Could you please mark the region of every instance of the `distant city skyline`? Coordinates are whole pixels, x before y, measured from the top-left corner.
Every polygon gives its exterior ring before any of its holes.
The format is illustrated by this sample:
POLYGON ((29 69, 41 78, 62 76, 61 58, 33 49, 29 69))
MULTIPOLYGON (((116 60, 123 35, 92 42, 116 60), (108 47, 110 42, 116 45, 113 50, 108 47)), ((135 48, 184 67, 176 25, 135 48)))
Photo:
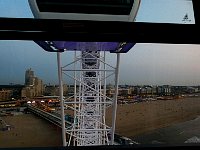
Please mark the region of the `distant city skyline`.
MULTIPOLYGON (((200 85, 200 69, 199 65, 200 47, 199 45, 186 45, 158 44, 147 43, 147 44, 140 43, 135 45, 129 53, 125 54, 121 54, 120 75, 120 84, 143 85, 200 85)), ((11 83, 16 84, 24 84, 24 73, 27 68, 32 68, 35 72, 35 74, 43 80, 45 84, 51 83, 52 84, 58 84, 57 73, 57 66, 56 53, 49 53, 43 50, 32 41, 8 41, 0 40, 0 84, 7 84, 11 83)), ((137 18, 136 16, 136 21, 141 22, 157 22, 180 23, 185 23, 182 21, 186 14, 191 21, 186 23, 194 23, 194 15, 191 1, 173 0, 142 0, 141 6, 137 18)), ((8 0, 10 1, 0 0, 0 17, 11 17, 34 18, 29 7, 27 0, 8 0)), ((66 60, 71 60, 72 56, 72 52, 67 52, 62 55, 63 64, 66 64, 66 60)), ((112 64, 114 64, 114 54, 107 53, 107 60, 112 64)), ((73 82, 64 79, 64 83, 68 84, 72 84, 73 82)))

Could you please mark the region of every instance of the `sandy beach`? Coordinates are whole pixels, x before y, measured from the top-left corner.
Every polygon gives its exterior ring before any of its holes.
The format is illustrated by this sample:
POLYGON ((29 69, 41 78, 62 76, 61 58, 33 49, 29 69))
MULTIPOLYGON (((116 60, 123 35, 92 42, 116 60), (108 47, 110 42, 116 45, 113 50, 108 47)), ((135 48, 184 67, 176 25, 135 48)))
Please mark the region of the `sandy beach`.
POLYGON ((3 118, 7 123, 13 126, 13 128, 9 131, 0 131, 0 148, 11 147, 48 147, 61 146, 62 144, 61 133, 61 129, 43 119, 32 114, 24 114, 22 115, 3 117, 3 118))
MULTIPOLYGON (((200 115, 200 98, 186 98, 188 99, 168 100, 145 102, 130 104, 118 105, 117 113, 116 128, 116 133, 128 137, 132 138, 135 136, 141 135, 147 133, 156 129, 165 127, 190 120, 195 118, 200 115)), ((8 117, 4 117, 5 121, 9 124, 13 125, 14 129, 13 127, 10 131, 0 131, 0 148, 5 147, 47 147, 60 146, 62 145, 61 134, 61 130, 50 123, 38 117, 31 114, 25 114, 21 115, 8 117)), ((111 126, 111 108, 108 108, 107 113, 107 124, 111 126)))
MULTIPOLYGON (((147 102, 138 103, 126 105, 118 105, 117 111, 116 128, 116 133, 128 137, 133 137, 147 132, 152 130, 169 126, 180 122, 184 122, 195 118, 200 115, 200 98, 184 98, 186 99, 168 100, 163 100, 147 102)), ((111 126, 111 109, 108 109, 107 114, 107 124, 111 126)))

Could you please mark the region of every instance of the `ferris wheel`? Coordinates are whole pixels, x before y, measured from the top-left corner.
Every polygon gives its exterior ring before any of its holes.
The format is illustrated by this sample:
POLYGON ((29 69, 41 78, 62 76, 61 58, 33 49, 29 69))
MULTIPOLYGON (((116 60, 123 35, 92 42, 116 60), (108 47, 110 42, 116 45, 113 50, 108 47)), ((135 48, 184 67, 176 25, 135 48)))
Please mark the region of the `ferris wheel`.
MULTIPOLYGON (((136 43, 118 42, 94 42, 60 41, 36 41, 37 44, 47 51, 51 48, 56 51, 57 49, 59 83, 60 89, 61 110, 63 146, 71 145, 78 146, 107 145, 113 145, 114 143, 115 123, 116 117, 119 73, 120 53, 127 53, 136 43), (63 76, 65 75, 74 81, 74 88, 73 95, 64 100, 63 95, 63 76), (70 51, 74 51, 74 57, 72 61, 63 66, 61 64, 60 49, 64 52, 70 51), (106 94, 106 89, 107 79, 112 77, 114 78, 115 88, 113 97, 108 97, 106 94), (116 65, 114 66, 106 62, 106 56, 108 53, 113 54, 117 54, 116 61, 116 65), (106 110, 108 107, 112 107, 112 125, 110 126, 106 125, 106 110)), ((28 0, 32 11, 35 18, 48 19, 86 20, 93 21, 118 21, 133 22, 137 14, 140 4, 140 0, 65 0, 28 0)))

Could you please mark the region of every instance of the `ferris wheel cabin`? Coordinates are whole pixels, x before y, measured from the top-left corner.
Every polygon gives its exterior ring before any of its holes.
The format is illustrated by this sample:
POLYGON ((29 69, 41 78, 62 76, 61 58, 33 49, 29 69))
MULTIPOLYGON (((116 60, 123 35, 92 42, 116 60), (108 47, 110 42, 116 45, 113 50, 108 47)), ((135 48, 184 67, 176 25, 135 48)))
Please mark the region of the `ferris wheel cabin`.
POLYGON ((133 22, 137 13, 140 4, 140 0, 29 0, 29 3, 32 11, 35 18, 48 19, 58 19, 79 20, 84 20, 103 21, 118 21, 133 22))
MULTIPOLYGON (((55 19, 76 20, 102 21, 113 21, 130 22, 134 21, 140 5, 140 0, 28 0, 32 11, 35 18, 44 19, 55 19)), ((80 42, 58 41, 34 41, 46 51, 54 52, 58 50, 63 51, 67 50, 68 51, 82 51, 82 49, 77 49, 77 44, 80 44, 80 42)), ((100 49, 94 49, 101 51, 109 51, 112 53, 125 53, 129 51, 136 43, 127 43, 123 41, 121 42, 89 42, 89 43, 97 46, 102 48, 100 49)), ((87 41, 84 45, 88 45, 87 41)))

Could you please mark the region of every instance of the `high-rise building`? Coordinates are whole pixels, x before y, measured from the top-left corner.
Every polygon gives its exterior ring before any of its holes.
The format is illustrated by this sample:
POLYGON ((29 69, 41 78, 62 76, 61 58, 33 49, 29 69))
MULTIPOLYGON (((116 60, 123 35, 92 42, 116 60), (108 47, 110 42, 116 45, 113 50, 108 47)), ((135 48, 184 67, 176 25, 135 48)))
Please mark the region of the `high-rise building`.
POLYGON ((28 85, 26 86, 30 85, 34 85, 34 72, 35 71, 31 70, 31 68, 27 70, 26 69, 25 76, 25 85, 28 85))
POLYGON ((44 88, 43 81, 40 79, 36 77, 35 78, 34 85, 35 89, 35 93, 38 97, 39 96, 43 95, 44 88))
POLYGON ((26 69, 25 76, 25 87, 22 92, 23 97, 27 97, 31 98, 36 96, 40 96, 43 95, 44 90, 43 81, 37 77, 34 76, 34 72, 31 68, 27 70, 26 69))

